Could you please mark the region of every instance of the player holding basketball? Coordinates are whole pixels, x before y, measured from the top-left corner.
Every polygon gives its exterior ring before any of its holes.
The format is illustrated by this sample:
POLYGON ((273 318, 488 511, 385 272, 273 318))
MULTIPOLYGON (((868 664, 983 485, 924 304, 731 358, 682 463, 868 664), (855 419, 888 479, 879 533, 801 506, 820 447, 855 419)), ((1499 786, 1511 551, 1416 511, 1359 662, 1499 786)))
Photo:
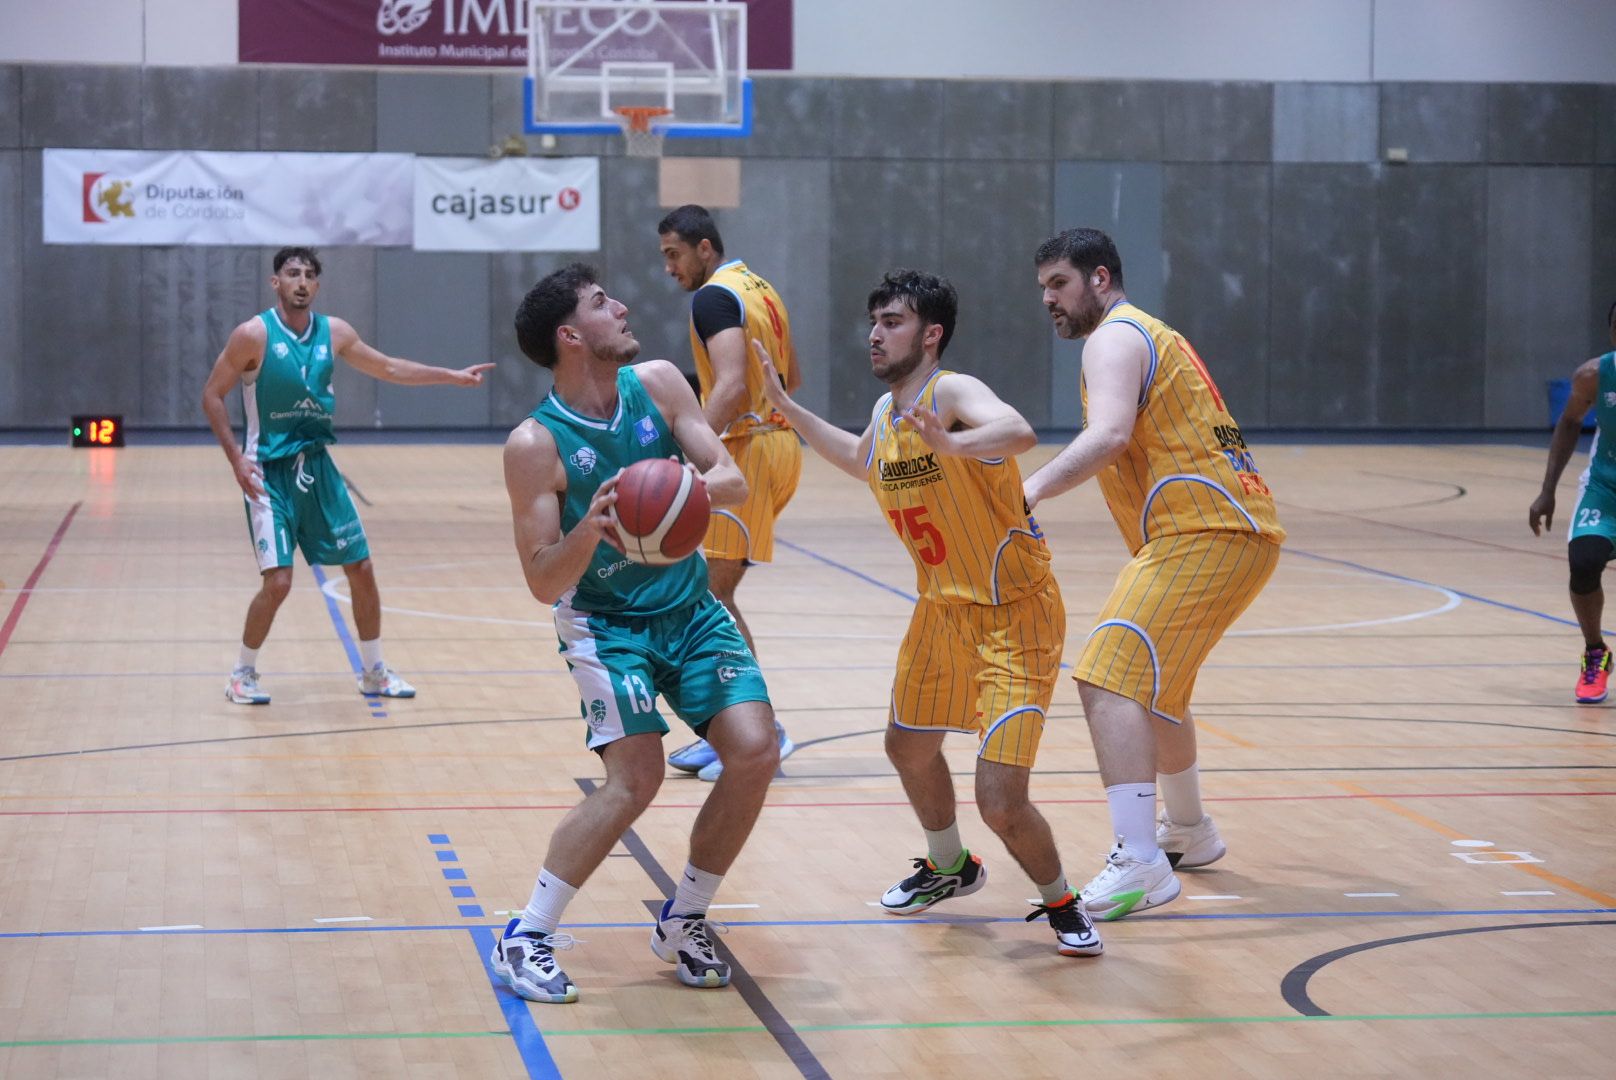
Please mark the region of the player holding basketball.
POLYGON ((1071 229, 1044 242, 1035 253, 1039 284, 1057 332, 1066 339, 1087 338, 1081 375, 1086 424, 1075 440, 1026 481, 1029 508, 1095 477, 1131 554, 1074 669, 1106 791, 1116 843, 1103 870, 1081 890, 1090 911, 1104 921, 1167 903, 1181 892, 1173 867, 1205 866, 1227 850, 1212 821, 1201 809, 1194 728, 1189 706, 1196 675, 1206 655, 1272 576, 1284 537, 1271 497, 1243 437, 1200 358, 1181 334, 1127 301, 1119 255, 1109 236, 1095 229, 1071 229), (1158 781, 1165 806, 1159 822, 1154 815, 1158 781))
POLYGON ((238 704, 268 704, 271 696, 259 690, 256 657, 291 586, 294 542, 311 565, 341 565, 348 580, 363 667, 359 680, 360 693, 399 698, 413 697, 416 691, 385 664, 380 643, 381 605, 363 526, 326 447, 334 441, 332 373, 334 355, 371 377, 398 384, 478 386, 492 362, 452 370, 385 355, 365 343, 346 321, 311 311, 320 286, 321 265, 316 252, 303 246, 278 250, 272 261, 276 305, 234 328, 201 393, 202 408, 242 490, 263 584, 248 608, 239 658, 226 687, 226 699, 238 704), (224 399, 239 382, 242 386, 246 432, 243 446, 236 445, 224 399))
MULTIPOLYGON (((738 259, 725 260, 723 241, 709 211, 691 203, 669 213, 657 226, 666 271, 692 296, 690 334, 704 414, 747 479, 749 498, 739 507, 714 510, 704 548, 712 591, 734 617, 749 647, 756 653, 756 645, 734 596, 748 565, 772 561, 775 520, 795 492, 801 472, 801 447, 787 420, 762 396, 762 371, 749 349, 751 339, 763 340, 791 392, 800 385, 801 375, 791 340, 789 316, 777 291, 738 259)), ((671 766, 713 781, 724 766, 710 746, 701 740, 669 756, 671 766)), ((782 760, 795 748, 781 727, 777 733, 782 760)))
MULTIPOLYGON (((1616 547, 1616 445, 1602 445, 1600 435, 1616 430, 1616 350, 1586 361, 1573 373, 1570 397, 1552 435, 1544 483, 1540 493, 1529 508, 1529 525, 1535 535, 1552 526, 1557 483, 1576 447, 1585 415, 1597 406, 1598 430, 1590 450, 1589 464, 1580 477, 1578 502, 1569 525, 1570 602, 1586 642, 1574 694, 1578 703, 1597 703, 1606 699, 1612 660, 1602 634, 1603 593, 1601 577, 1616 547)), ((1616 349, 1616 302, 1606 315, 1610 343, 1616 349)))
POLYGON ((728 764, 694 822, 688 863, 652 934, 652 948, 688 986, 721 987, 729 983, 730 969, 715 953, 705 916, 715 892, 753 827, 779 760, 765 681, 730 615, 708 590, 706 562, 697 556, 661 568, 624 559, 611 525, 618 470, 642 459, 682 456, 701 472, 713 506, 737 506, 746 498, 746 483, 677 368, 662 359, 630 366, 641 347, 626 325, 627 307, 608 297, 592 269, 573 263, 546 276, 529 291, 514 317, 519 346, 528 357, 554 373, 554 390, 510 435, 503 457, 523 575, 533 596, 553 606, 559 644, 580 692, 589 748, 600 754, 607 780, 564 816, 553 834, 528 906, 507 928, 491 957, 495 969, 521 996, 538 1002, 572 1002, 578 993, 554 956, 573 942, 556 931, 565 906, 653 798, 665 774, 660 738, 669 730, 654 701, 659 693, 686 724, 713 744, 728 764))
POLYGON ((926 836, 928 855, 914 860, 914 873, 887 890, 880 903, 892 915, 915 914, 948 897, 968 895, 986 884, 986 868, 963 844, 957 821, 954 787, 942 747, 946 731, 974 733, 980 739, 974 790, 981 815, 1036 885, 1043 900, 1028 920, 1047 914, 1063 955, 1097 955, 1104 949, 1080 899, 1068 885, 1049 826, 1028 798, 1028 784, 1060 662, 1066 617, 1042 533, 1023 506, 1020 471, 1012 455, 1036 446, 1036 435, 1024 419, 976 378, 939 368, 956 323, 957 299, 952 284, 934 275, 903 269, 888 274, 869 296, 871 364, 875 375, 889 386, 862 435, 853 436, 792 401, 758 342, 766 395, 823 458, 866 483, 912 556, 921 594, 900 651, 885 745, 926 836))

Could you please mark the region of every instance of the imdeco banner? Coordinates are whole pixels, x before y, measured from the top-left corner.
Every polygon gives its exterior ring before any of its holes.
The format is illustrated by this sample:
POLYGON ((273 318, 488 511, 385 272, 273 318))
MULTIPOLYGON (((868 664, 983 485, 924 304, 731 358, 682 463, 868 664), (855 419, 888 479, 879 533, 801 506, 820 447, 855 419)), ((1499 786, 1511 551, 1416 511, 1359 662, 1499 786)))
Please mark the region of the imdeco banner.
POLYGON ((49 244, 280 246, 290 244, 408 246, 412 238, 413 156, 408 154, 143 151, 48 149, 43 151, 43 239, 49 244))
POLYGON ((414 245, 418 250, 473 251, 593 251, 600 247, 599 161, 595 158, 489 160, 485 159, 415 158, 414 245))

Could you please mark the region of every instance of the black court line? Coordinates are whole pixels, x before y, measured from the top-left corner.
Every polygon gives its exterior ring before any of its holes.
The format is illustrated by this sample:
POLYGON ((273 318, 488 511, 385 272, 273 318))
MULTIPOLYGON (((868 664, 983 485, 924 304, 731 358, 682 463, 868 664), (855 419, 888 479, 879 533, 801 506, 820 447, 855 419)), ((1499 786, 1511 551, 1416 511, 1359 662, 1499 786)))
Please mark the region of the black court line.
POLYGON ((367 507, 372 507, 373 505, 349 476, 343 474, 344 485, 367 507))
MULTIPOLYGON (((829 1080, 830 1075, 798 1033, 784 1017, 751 975, 722 941, 715 937, 713 941, 716 950, 731 969, 731 984, 806 1080, 829 1080)), ((664 897, 672 897, 677 889, 674 882, 631 827, 622 835, 621 842, 664 897)), ((591 778, 574 778, 577 784, 588 796, 599 786, 591 778)), ((647 901, 653 919, 660 913, 662 901, 647 901)))
POLYGON ((1595 919, 1545 923, 1517 923, 1429 932, 1377 940, 1346 947, 1318 955, 1292 968, 1282 979, 1281 992, 1286 1004, 1303 1016, 1328 1016, 1333 1015, 1313 1001, 1308 992, 1309 982, 1313 975, 1332 962, 1354 954, 1401 943, 1472 934, 1579 926, 1616 926, 1616 920, 1595 919))

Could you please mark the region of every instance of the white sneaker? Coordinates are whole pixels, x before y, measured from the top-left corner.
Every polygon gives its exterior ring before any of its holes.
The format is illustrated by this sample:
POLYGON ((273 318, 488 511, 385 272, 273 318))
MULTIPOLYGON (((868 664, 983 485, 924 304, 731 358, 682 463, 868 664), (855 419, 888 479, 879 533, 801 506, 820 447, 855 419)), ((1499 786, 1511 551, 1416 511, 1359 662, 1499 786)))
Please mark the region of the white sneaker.
POLYGON ((1107 859, 1105 868, 1082 889, 1081 896, 1090 915, 1102 921, 1113 921, 1135 911, 1140 911, 1164 905, 1177 897, 1181 889, 1165 851, 1158 851, 1155 860, 1142 862, 1126 849, 1120 837, 1107 859))
POLYGON ((554 955, 555 951, 570 949, 577 941, 568 934, 545 934, 534 931, 522 933, 515 932, 520 920, 511 919, 504 933, 496 943, 490 961, 495 974, 520 996, 531 1001, 547 1003, 574 1003, 578 998, 577 988, 559 965, 554 955))
POLYGON ((722 934, 727 930, 722 924, 708 921, 702 914, 678 915, 672 913, 672 899, 665 901, 651 936, 651 947, 660 960, 676 966, 676 973, 680 981, 686 985, 699 988, 721 988, 730 984, 730 965, 718 957, 710 933, 722 934))
POLYGON ((1227 849, 1210 816, 1204 814, 1199 822, 1193 825, 1180 825, 1172 822, 1164 810, 1159 817, 1155 834, 1157 844, 1166 852, 1170 863, 1175 869, 1200 867, 1211 864, 1226 854, 1227 849))
POLYGON ((403 680, 390 668, 382 664, 378 664, 358 677, 359 693, 367 695, 377 695, 390 698, 413 698, 416 693, 415 688, 403 680))
POLYGON ((226 699, 234 703, 246 705, 267 705, 271 699, 269 695, 260 691, 258 684, 258 674, 254 668, 237 668, 232 671, 225 692, 226 699))

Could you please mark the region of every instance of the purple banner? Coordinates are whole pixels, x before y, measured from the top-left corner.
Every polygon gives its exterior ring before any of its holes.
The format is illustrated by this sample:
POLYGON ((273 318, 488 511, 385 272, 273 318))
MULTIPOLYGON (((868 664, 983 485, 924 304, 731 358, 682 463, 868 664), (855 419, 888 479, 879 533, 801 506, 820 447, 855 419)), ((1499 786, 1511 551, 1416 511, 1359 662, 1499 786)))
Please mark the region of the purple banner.
MULTIPOLYGON (((239 0, 239 61, 261 63, 483 67, 524 67, 528 61, 528 0, 239 0)), ((792 69, 792 0, 744 0, 748 8, 748 67, 753 70, 788 70, 792 69)))

